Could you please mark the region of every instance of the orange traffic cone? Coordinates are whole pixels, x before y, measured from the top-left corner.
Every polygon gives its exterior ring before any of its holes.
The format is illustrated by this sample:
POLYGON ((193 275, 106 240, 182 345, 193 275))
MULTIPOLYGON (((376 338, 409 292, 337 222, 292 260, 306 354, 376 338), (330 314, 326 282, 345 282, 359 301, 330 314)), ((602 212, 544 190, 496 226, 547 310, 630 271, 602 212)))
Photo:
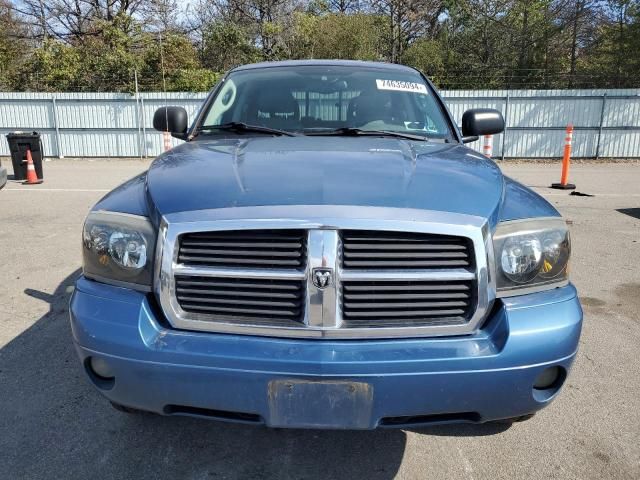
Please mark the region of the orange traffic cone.
POLYGON ((572 140, 574 128, 572 124, 569 124, 566 129, 566 133, 563 157, 562 166, 561 179, 560 183, 552 183, 551 188, 557 189, 572 190, 577 187, 573 184, 568 183, 570 165, 572 145, 572 140))
POLYGON ((490 158, 492 157, 493 149, 493 136, 491 135, 485 135, 484 140, 483 151, 484 155, 490 158))
POLYGON ((30 185, 43 183, 43 179, 38 179, 37 175, 33 161, 30 149, 27 149, 26 155, 27 157, 27 180, 22 184, 30 185))

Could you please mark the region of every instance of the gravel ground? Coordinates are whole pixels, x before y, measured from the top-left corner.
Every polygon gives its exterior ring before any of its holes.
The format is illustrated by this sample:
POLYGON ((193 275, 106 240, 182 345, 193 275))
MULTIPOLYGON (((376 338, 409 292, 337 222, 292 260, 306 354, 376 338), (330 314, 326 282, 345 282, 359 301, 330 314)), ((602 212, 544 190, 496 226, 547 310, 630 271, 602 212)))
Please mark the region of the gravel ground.
POLYGON ((134 160, 82 161, 56 160, 45 164, 45 184, 27 187, 11 180, 0 193, 0 325, 0 479, 41 478, 271 478, 464 479, 563 478, 590 479, 640 479, 640 319, 640 272, 640 164, 575 164, 571 176, 580 191, 596 197, 579 197, 546 188, 560 176, 558 164, 503 164, 504 171, 536 189, 552 201, 571 222, 574 252, 572 274, 585 308, 585 323, 578 360, 562 393, 552 405, 531 420, 508 428, 494 425, 433 427, 419 430, 384 430, 369 432, 278 431, 177 417, 130 416, 114 411, 84 378, 72 347, 66 309, 73 279, 79 274, 81 222, 92 204, 111 188, 147 167, 147 162, 134 160))

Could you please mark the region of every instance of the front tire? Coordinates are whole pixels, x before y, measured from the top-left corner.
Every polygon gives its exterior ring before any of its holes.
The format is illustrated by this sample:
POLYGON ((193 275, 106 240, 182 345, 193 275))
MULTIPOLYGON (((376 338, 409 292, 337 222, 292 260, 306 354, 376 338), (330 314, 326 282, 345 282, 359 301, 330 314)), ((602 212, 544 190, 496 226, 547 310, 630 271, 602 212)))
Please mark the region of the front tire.
POLYGON ((524 415, 516 417, 514 417, 503 419, 493 421, 493 423, 497 424, 510 425, 514 423, 520 423, 529 420, 533 417, 535 416, 535 412, 530 414, 524 415))
POLYGON ((116 410, 123 413, 132 414, 140 414, 144 412, 141 410, 129 407, 110 401, 111 406, 116 410))

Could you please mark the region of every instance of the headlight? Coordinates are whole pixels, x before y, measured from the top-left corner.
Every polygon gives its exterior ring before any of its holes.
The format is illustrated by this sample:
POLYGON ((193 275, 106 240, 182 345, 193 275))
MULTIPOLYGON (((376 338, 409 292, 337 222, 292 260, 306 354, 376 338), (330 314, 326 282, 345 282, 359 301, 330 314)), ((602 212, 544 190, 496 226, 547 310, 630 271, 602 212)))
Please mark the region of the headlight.
POLYGON ((518 295, 527 291, 541 290, 566 284, 568 277, 568 265, 570 254, 570 237, 566 222, 560 218, 538 219, 507 222, 499 224, 493 237, 494 250, 496 267, 496 283, 499 296, 518 295))
POLYGON ((155 230, 148 218, 126 214, 111 212, 92 212, 86 219, 83 232, 83 270, 85 276, 101 281, 118 285, 124 285, 147 291, 151 289, 152 284, 153 262, 156 238, 155 230))

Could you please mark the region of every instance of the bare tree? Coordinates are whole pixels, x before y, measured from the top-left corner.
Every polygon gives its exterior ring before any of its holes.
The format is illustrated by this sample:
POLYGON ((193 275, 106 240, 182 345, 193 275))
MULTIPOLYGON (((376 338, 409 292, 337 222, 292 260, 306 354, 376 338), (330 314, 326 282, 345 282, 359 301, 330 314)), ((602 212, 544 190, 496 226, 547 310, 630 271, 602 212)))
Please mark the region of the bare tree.
POLYGON ((49 36, 75 44, 82 41, 83 37, 89 35, 99 35, 100 31, 96 27, 96 21, 113 22, 121 15, 133 17, 151 9, 149 8, 158 0, 22 0, 19 4, 14 2, 12 7, 20 16, 23 23, 30 26, 33 38, 44 40, 49 36))
POLYGON ((302 8, 302 3, 297 0, 213 0, 218 15, 220 19, 243 26, 253 35, 255 44, 262 52, 266 59, 274 58, 279 42, 280 37, 290 24, 293 12, 302 8))
POLYGON ((181 23, 179 12, 179 8, 176 0, 155 0, 150 2, 142 7, 142 19, 146 27, 158 31, 178 31, 183 30, 181 23))
POLYGON ((570 66, 567 88, 575 88, 578 62, 581 51, 594 35, 594 29, 601 23, 600 12, 601 1, 593 0, 566 0, 562 1, 557 1, 558 5, 564 7, 564 11, 570 14, 563 19, 563 23, 570 35, 568 43, 569 43, 570 66))
POLYGON ((395 63, 399 61, 403 52, 410 43, 419 37, 425 36, 430 37, 434 36, 439 24, 438 20, 445 8, 444 2, 440 0, 372 0, 372 8, 378 13, 387 17, 388 21, 390 40, 390 60, 395 63))
POLYGON ((330 0, 328 4, 330 10, 334 12, 342 14, 346 14, 359 11, 362 2, 359 0, 330 0))

